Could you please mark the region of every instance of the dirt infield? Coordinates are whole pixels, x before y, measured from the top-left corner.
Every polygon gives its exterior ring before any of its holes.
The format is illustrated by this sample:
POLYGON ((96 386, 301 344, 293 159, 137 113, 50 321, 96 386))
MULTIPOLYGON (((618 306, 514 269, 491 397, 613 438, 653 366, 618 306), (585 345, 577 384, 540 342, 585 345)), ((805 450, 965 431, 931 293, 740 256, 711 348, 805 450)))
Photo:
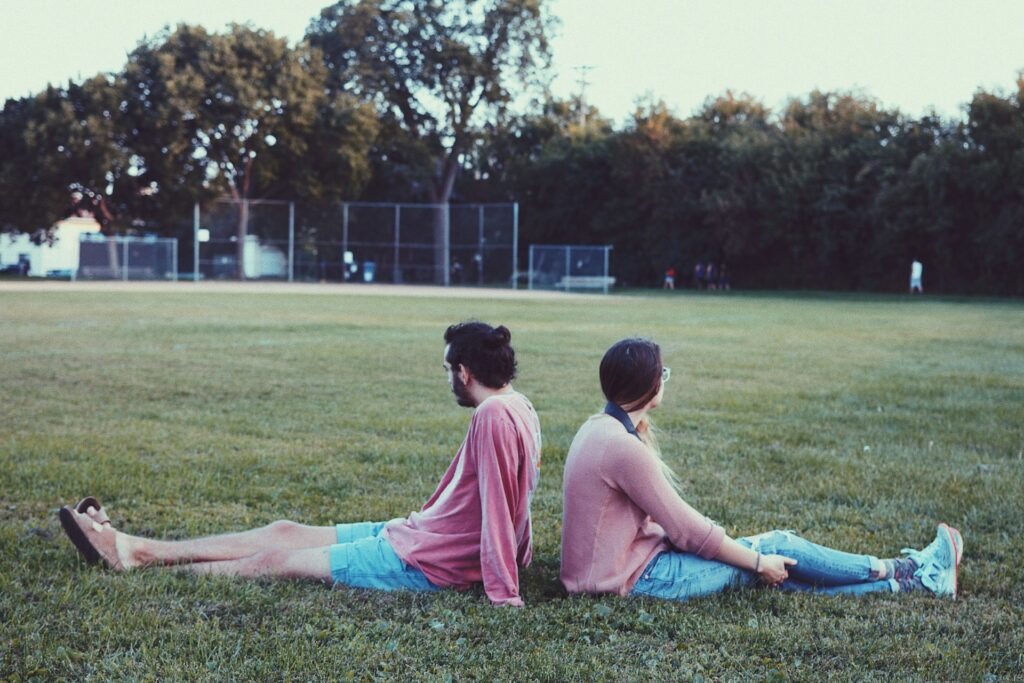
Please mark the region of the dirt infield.
POLYGON ((255 282, 210 281, 192 282, 149 282, 101 281, 77 282, 42 280, 0 281, 0 293, 35 292, 103 292, 201 294, 215 293, 224 294, 258 293, 265 294, 356 295, 439 298, 557 300, 591 301, 596 302, 605 300, 605 295, 549 291, 478 288, 372 284, 255 282))

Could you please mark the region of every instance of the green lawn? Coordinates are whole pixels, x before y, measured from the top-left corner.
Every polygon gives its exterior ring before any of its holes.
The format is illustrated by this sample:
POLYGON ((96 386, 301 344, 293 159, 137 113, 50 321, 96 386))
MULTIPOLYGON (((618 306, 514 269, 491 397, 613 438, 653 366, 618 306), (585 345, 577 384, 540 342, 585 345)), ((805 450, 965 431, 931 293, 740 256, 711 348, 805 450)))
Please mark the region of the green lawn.
POLYGON ((187 293, 0 293, 0 680, 322 680, 329 679, 702 680, 1019 680, 1024 670, 1024 428, 1024 303, 883 297, 661 295, 554 301, 187 293), (453 404, 441 366, 443 327, 471 316, 510 326, 520 363, 519 389, 531 397, 541 416, 545 439, 541 481, 534 503, 535 562, 523 575, 525 610, 491 608, 481 592, 435 595, 381 594, 303 584, 190 577, 159 569, 120 575, 82 565, 54 515, 60 506, 92 493, 108 504, 115 524, 130 532, 174 538, 246 528, 282 518, 317 524, 395 517, 418 508, 431 492, 462 438, 470 413, 453 404), (938 520, 960 527, 966 544, 957 602, 913 595, 843 599, 747 590, 681 604, 610 597, 568 598, 557 583, 563 458, 577 425, 602 406, 596 368, 607 345, 631 334, 658 340, 674 375, 656 419, 667 460, 681 476, 687 499, 737 536, 786 527, 824 544, 884 556, 931 541, 938 520))

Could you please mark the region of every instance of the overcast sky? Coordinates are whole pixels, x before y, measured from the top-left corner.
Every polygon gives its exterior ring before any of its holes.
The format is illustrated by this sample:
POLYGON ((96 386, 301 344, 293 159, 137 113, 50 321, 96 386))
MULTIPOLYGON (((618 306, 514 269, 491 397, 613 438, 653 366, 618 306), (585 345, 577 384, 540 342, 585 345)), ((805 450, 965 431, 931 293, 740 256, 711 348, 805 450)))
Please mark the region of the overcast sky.
MULTIPOLYGON (((708 96, 729 90, 750 92, 775 110, 788 98, 819 89, 858 90, 916 117, 931 106, 946 117, 958 116, 976 88, 1008 92, 1024 64, 1024 0, 649 0, 554 0, 550 5, 561 23, 554 45, 554 94, 565 98, 579 90, 577 66, 590 65, 587 101, 618 122, 629 116, 638 98, 649 95, 662 100, 681 117, 694 112, 708 96)), ((0 100, 38 92, 49 82, 60 83, 122 68, 126 55, 143 36, 180 22, 197 23, 217 31, 230 21, 250 22, 297 41, 326 0, 0 0, 0 100)))

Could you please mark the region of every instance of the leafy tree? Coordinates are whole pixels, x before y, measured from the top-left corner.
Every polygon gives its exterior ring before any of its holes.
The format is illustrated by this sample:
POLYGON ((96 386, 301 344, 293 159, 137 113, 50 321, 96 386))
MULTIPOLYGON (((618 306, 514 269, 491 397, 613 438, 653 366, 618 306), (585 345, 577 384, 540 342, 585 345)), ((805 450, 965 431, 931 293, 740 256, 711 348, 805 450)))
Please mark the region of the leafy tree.
MULTIPOLYGON (((551 23, 538 0, 461 0, 343 0, 323 10, 306 31, 309 43, 322 51, 332 73, 335 91, 347 91, 376 106, 383 116, 422 146, 406 145, 407 159, 415 159, 419 151, 426 150, 432 163, 427 190, 432 203, 447 204, 452 195, 457 173, 486 123, 503 120, 513 100, 549 62, 550 52, 547 35, 551 23)), ((443 249, 436 249, 434 276, 441 280, 448 269, 443 249)), ((440 245, 444 238, 443 212, 435 215, 435 242, 440 245)))
POLYGON ((772 179, 779 136, 777 126, 770 120, 771 112, 763 103, 746 93, 738 94, 728 91, 723 95, 706 100, 703 106, 688 122, 689 135, 683 151, 687 158, 698 161, 707 170, 700 182, 700 202, 703 208, 704 239, 696 241, 697 259, 719 265, 726 263, 734 273, 743 273, 747 284, 761 272, 779 261, 780 242, 767 227, 773 188, 772 179))
MULTIPOLYGON (((72 82, 65 87, 49 87, 32 97, 8 100, 0 116, 0 185, 3 189, 2 231, 47 232, 67 211, 71 189, 80 190, 102 202, 111 214, 116 214, 124 199, 124 180, 129 161, 124 151, 120 107, 120 87, 115 77, 98 75, 79 84, 72 82)), ((118 228, 105 219, 101 221, 106 232, 118 228)), ((120 228, 125 226, 121 215, 120 228)))
MULTIPOLYGON (((341 93, 327 94, 327 73, 317 50, 293 49, 271 32, 235 24, 224 34, 212 34, 198 26, 181 25, 140 44, 130 55, 124 73, 126 114, 131 126, 132 171, 141 191, 150 197, 150 212, 162 212, 226 194, 236 200, 258 197, 334 198, 365 183, 369 174, 367 151, 378 129, 374 113, 341 93)), ((241 277, 248 218, 244 201, 237 222, 238 268, 241 277)))
POLYGON ((41 221, 34 214, 38 209, 34 189, 39 188, 44 180, 31 163, 33 155, 24 133, 30 121, 36 114, 36 97, 26 97, 15 99, 8 99, 0 113, 0 232, 30 231, 46 225, 45 220, 41 221))
POLYGON ((507 201, 524 199, 521 186, 527 187, 537 165, 545 155, 547 146, 568 139, 580 140, 607 137, 613 133, 612 122, 603 117, 595 106, 588 107, 588 120, 585 128, 579 125, 579 99, 563 100, 549 98, 539 111, 509 117, 501 121, 487 124, 470 151, 466 153, 466 166, 474 173, 472 178, 461 180, 459 192, 462 197, 474 201, 507 201))
POLYGON ((874 101, 849 94, 814 91, 804 99, 790 100, 781 121, 782 137, 774 180, 779 195, 777 204, 782 221, 773 221, 768 233, 784 241, 789 249, 775 255, 783 269, 773 277, 788 277, 790 286, 855 288, 856 284, 842 279, 860 272, 865 263, 864 255, 858 251, 863 245, 858 236, 870 225, 870 216, 866 210, 870 203, 872 170, 879 150, 879 135, 888 135, 888 120, 877 120, 878 110, 874 101))
POLYGON ((474 171, 482 177, 470 187, 478 198, 515 199, 528 209, 520 214, 520 243, 524 248, 531 243, 607 243, 602 214, 605 198, 613 191, 612 178, 614 158, 609 147, 613 132, 611 124, 592 107, 587 126, 580 127, 575 101, 549 100, 540 113, 516 117, 488 131, 473 153, 474 171))
MULTIPOLYGON (((790 101, 777 116, 750 95, 725 92, 688 118, 677 118, 660 101, 641 101, 631 120, 618 130, 596 113, 581 127, 577 101, 548 100, 526 114, 514 114, 512 104, 547 64, 549 21, 537 0, 345 0, 325 9, 309 28, 307 41, 294 48, 267 32, 241 25, 215 35, 199 27, 178 26, 138 45, 121 74, 105 74, 6 102, 0 116, 0 231, 47 228, 66 210, 69 187, 101 196, 115 217, 105 232, 128 229, 137 219, 160 219, 188 212, 194 202, 220 196, 297 198, 323 203, 360 192, 380 199, 483 200, 516 198, 528 208, 522 215, 522 242, 612 243, 617 276, 630 284, 655 283, 667 266, 686 268, 696 260, 729 264, 734 281, 743 286, 903 290, 910 258, 923 260, 930 291, 1023 294, 1024 206, 1024 74, 1010 94, 978 90, 967 107, 965 120, 944 120, 932 112, 915 120, 857 93, 813 92, 790 101)), ((237 241, 243 245, 248 220, 239 215, 237 241)), ((434 220, 439 245, 445 228, 440 210, 434 220)), ((437 251, 436 274, 448 272, 442 250, 437 251)))
POLYGON ((993 291, 1021 294, 1024 290, 1024 277, 1020 264, 1024 248, 1024 157, 1024 71, 1016 80, 1016 91, 1006 97, 980 91, 975 94, 968 107, 967 129, 969 154, 967 167, 960 169, 968 183, 971 216, 964 216, 962 212, 955 227, 961 252, 975 268, 970 274, 969 289, 976 291, 993 291))

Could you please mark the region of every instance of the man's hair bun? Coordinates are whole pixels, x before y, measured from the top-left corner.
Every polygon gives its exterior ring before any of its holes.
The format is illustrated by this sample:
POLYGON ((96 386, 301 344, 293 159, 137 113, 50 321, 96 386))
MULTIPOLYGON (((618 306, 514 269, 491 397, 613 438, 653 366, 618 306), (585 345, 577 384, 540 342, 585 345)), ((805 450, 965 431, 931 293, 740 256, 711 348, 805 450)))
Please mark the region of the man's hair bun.
POLYGON ((510 343, 511 337, 511 333, 509 329, 503 325, 500 325, 492 331, 488 339, 488 345, 494 348, 507 345, 510 343))

